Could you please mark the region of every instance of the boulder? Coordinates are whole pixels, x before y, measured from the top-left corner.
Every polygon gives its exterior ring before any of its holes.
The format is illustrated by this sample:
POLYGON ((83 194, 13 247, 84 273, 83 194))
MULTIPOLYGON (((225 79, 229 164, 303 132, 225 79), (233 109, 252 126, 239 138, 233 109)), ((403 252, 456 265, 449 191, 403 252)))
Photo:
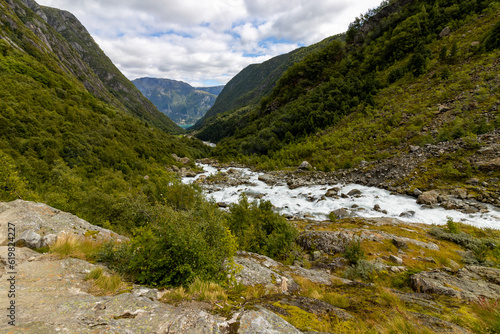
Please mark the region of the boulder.
POLYGON ((320 250, 326 253, 331 254, 341 253, 345 251, 346 245, 354 239, 358 238, 353 232, 347 231, 314 231, 310 232, 302 232, 298 237, 296 242, 302 247, 307 250, 320 250))
POLYGON ((263 174, 258 176, 258 180, 263 182, 267 184, 268 185, 274 185, 276 182, 273 176, 269 174, 263 174))
POLYGON ((329 197, 333 197, 338 195, 339 189, 340 188, 335 187, 333 188, 328 189, 324 196, 329 197))
POLYGON ((308 170, 312 169, 312 165, 308 162, 307 161, 303 161, 299 166, 298 169, 301 170, 308 170))
POLYGON ((403 259, 400 258, 393 255, 390 255, 389 258, 390 261, 399 265, 402 265, 403 263, 403 259))
POLYGON ((333 211, 331 212, 336 216, 334 217, 341 218, 345 218, 350 216, 350 215, 349 211, 345 208, 341 208, 333 211))
POLYGON ((442 38, 450 34, 450 28, 448 27, 446 27, 440 32, 439 37, 441 37, 442 38))
POLYGON ((357 197, 361 195, 363 193, 358 189, 353 189, 347 193, 347 195, 353 197, 357 197))
POLYGON ((42 243, 42 238, 39 234, 34 232, 31 230, 26 230, 17 237, 14 242, 17 247, 27 247, 33 249, 40 248, 42 243))
POLYGON ((401 213, 399 216, 399 217, 406 218, 410 218, 414 216, 415 215, 415 211, 413 211, 409 210, 411 211, 406 211, 401 213))
POLYGON ((0 202, 0 244, 6 244, 8 240, 8 227, 14 225, 17 237, 16 241, 20 245, 25 243, 27 247, 34 248, 38 248, 42 246, 46 246, 54 241, 54 237, 49 235, 58 235, 62 232, 73 234, 80 236, 84 236, 90 232, 95 240, 104 240, 115 239, 119 241, 129 240, 127 238, 119 235, 109 230, 93 225, 82 219, 70 213, 63 212, 45 204, 20 200, 16 200, 11 202, 0 202))
POLYGON ((439 194, 436 190, 433 190, 425 192, 418 196, 417 203, 417 204, 432 205, 438 203, 438 198, 439 194))
POLYGON ((281 289, 283 281, 286 280, 286 291, 281 291, 284 292, 297 291, 299 287, 290 275, 282 271, 279 263, 269 257, 249 252, 239 251, 234 258, 234 261, 238 269, 235 275, 236 281, 242 285, 249 286, 261 285, 276 292, 281 289))
POLYGON ((258 310, 252 310, 244 313, 240 320, 240 328, 238 333, 244 334, 265 333, 273 334, 274 333, 281 333, 300 334, 301 332, 277 315, 263 308, 259 308, 258 310))

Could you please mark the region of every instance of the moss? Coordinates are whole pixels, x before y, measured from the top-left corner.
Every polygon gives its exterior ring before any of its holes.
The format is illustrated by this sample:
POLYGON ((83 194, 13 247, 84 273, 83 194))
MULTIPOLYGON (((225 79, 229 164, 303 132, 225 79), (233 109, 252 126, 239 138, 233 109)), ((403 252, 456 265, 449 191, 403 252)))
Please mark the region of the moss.
POLYGON ((281 317, 301 331, 312 331, 327 332, 331 331, 331 327, 330 323, 326 320, 311 313, 309 313, 295 306, 284 304, 277 302, 272 304, 274 306, 285 310, 289 315, 285 316, 281 314, 279 314, 281 317))

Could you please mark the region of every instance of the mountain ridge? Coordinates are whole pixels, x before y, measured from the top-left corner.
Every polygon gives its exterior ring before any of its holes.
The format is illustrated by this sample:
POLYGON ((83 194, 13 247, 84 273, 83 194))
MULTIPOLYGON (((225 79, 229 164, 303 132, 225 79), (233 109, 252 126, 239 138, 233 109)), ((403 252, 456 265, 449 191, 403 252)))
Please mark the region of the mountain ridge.
POLYGON ((198 120, 205 115, 206 111, 211 108, 221 90, 225 86, 203 87, 194 87, 187 83, 177 80, 145 77, 132 80, 132 82, 142 93, 147 98, 162 112, 178 124, 184 125, 187 124, 193 124, 198 120))

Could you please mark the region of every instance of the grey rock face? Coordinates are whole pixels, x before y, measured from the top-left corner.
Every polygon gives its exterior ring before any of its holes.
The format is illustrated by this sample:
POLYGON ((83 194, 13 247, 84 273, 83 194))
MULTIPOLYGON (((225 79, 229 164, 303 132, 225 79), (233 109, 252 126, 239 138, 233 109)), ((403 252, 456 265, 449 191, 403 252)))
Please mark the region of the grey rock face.
POLYGON ((301 333, 297 329, 281 318, 273 313, 264 309, 260 309, 256 311, 250 311, 246 313, 241 317, 240 324, 240 329, 238 333, 245 334, 265 333, 268 334, 277 334, 286 333, 297 334, 301 333))
POLYGON ((60 211, 45 204, 19 200, 5 203, 0 203, 0 244, 7 244, 8 232, 8 226, 15 226, 16 235, 19 243, 25 243, 25 246, 32 248, 37 248, 48 245, 55 241, 57 235, 63 232, 82 236, 89 232, 97 240, 115 239, 120 240, 127 240, 128 238, 119 235, 109 230, 92 225, 86 221, 68 213, 60 211))
POLYGON ((279 291, 283 292, 296 291, 299 287, 290 275, 280 270, 282 266, 277 262, 272 259, 262 255, 240 251, 234 260, 239 269, 235 276, 237 281, 241 284, 248 286, 261 285, 271 290, 279 291))
POLYGON ((411 283, 414 289, 419 292, 429 293, 433 293, 450 296, 456 298, 470 300, 477 300, 483 297, 495 299, 500 299, 500 269, 477 266, 468 266, 455 272, 441 270, 437 270, 419 273, 411 276, 411 283))
POLYGON ((20 235, 15 239, 15 245, 18 247, 27 247, 33 249, 40 248, 42 243, 42 239, 40 235, 36 233, 31 230, 26 230, 20 235))

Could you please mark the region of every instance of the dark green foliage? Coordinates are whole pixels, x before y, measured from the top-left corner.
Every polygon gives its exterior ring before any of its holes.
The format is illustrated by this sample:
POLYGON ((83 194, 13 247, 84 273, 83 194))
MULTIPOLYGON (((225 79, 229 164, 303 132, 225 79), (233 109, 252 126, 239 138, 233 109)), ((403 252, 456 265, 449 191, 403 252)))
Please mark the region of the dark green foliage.
POLYGON ((278 214, 273 212, 271 203, 267 201, 261 201, 258 205, 256 202, 250 203, 245 195, 242 195, 238 203, 230 205, 230 211, 231 215, 228 219, 229 227, 238 239, 239 249, 265 255, 276 259, 286 257, 293 244, 298 234, 296 228, 289 223, 285 218, 278 214))
POLYGON ((472 258, 464 259, 468 262, 472 264, 484 263, 489 253, 495 255, 498 251, 498 247, 495 240, 486 238, 478 238, 459 230, 458 224, 449 219, 447 224, 448 226, 448 231, 442 228, 434 227, 428 232, 437 238, 453 242, 472 252, 473 256, 472 258))
POLYGON ((179 212, 163 207, 156 212, 157 218, 152 220, 148 226, 136 230, 130 242, 119 246, 107 245, 99 255, 98 260, 108 262, 110 267, 118 271, 137 283, 163 287, 168 286, 187 286, 197 277, 204 281, 227 282, 230 263, 225 264, 226 260, 234 255, 236 251, 236 240, 225 225, 224 213, 218 210, 215 205, 199 202, 197 206, 189 211, 179 212))
POLYGON ((363 259, 359 261, 354 265, 350 266, 345 272, 345 277, 352 279, 359 279, 370 282, 374 281, 377 275, 377 270, 375 266, 370 262, 363 259))
MULTIPOLYGON (((64 39, 70 43, 79 45, 78 49, 70 50, 86 61, 91 70, 90 73, 85 72, 79 73, 79 79, 83 82, 89 81, 93 84, 87 84, 88 89, 100 98, 109 103, 122 108, 129 113, 149 124, 169 133, 180 133, 184 132, 174 122, 165 115, 157 110, 155 106, 141 94, 131 81, 124 76, 98 46, 82 24, 71 14, 54 8, 46 7, 41 7, 47 18, 50 25, 56 28, 65 27, 65 29, 58 29, 64 39), (104 88, 104 92, 95 86, 94 80, 98 78, 100 87, 104 88)), ((69 50, 63 53, 62 57, 67 57, 69 50)))
MULTIPOLYGON (((209 148, 196 140, 175 137, 156 128, 147 126, 145 121, 131 116, 127 110, 97 98, 94 92, 89 92, 76 76, 64 71, 65 65, 60 64, 56 54, 42 52, 37 48, 27 48, 29 52, 21 51, 1 39, 0 47, 0 153, 2 164, 0 179, 0 200, 12 200, 18 198, 41 201, 58 208, 78 215, 94 224, 112 226, 125 234, 133 228, 147 223, 150 209, 159 202, 184 211, 187 202, 192 200, 193 188, 180 186, 176 176, 167 172, 165 167, 176 163, 171 154, 196 158, 207 154, 209 148)), ((3 22, 17 22, 16 32, 1 30, 19 45, 25 45, 26 40, 38 41, 37 37, 5 6, 0 8, 3 22)), ((69 52, 67 62, 76 59, 69 46, 61 36, 46 35, 59 38, 57 46, 69 52)), ((62 52, 53 45, 54 52, 62 52)))
MULTIPOLYGON (((450 66, 464 60, 460 56, 470 51, 460 49, 456 40, 451 40, 449 47, 441 45, 436 49, 435 44, 443 42, 437 36, 447 25, 453 31, 472 20, 491 4, 485 0, 462 0, 453 2, 397 1, 383 4, 352 23, 347 33, 347 45, 337 42, 331 42, 293 65, 283 74, 270 94, 261 100, 258 106, 251 105, 232 113, 218 115, 212 124, 202 129, 199 137, 219 142, 214 154, 223 159, 237 158, 246 161, 254 161, 268 169, 300 163, 300 160, 315 155, 324 169, 348 167, 356 164, 355 159, 368 159, 353 153, 354 147, 373 138, 385 137, 387 146, 396 146, 421 130, 421 125, 389 135, 390 128, 379 129, 356 145, 352 145, 341 150, 341 154, 330 157, 320 157, 318 152, 325 147, 316 146, 314 138, 324 134, 346 120, 355 112, 358 116, 383 107, 375 104, 377 94, 386 87, 404 85, 428 73, 428 67, 433 66, 433 74, 444 80, 450 79, 452 70, 446 67, 435 69, 437 57, 450 66), (413 77, 404 78, 406 73, 411 73, 413 77)), ((461 137, 466 133, 457 127, 450 133, 441 132, 438 141, 461 137)), ((401 123, 389 125, 396 132, 405 121, 401 119, 401 123)), ((379 152, 371 154, 374 158, 383 154, 379 152)), ((426 141, 434 142, 434 138, 427 137, 426 141)), ((406 109, 408 116, 415 112, 406 109)), ((450 93, 449 99, 458 93, 450 93)), ((464 125, 463 130, 472 125, 464 125)))
POLYGON ((361 248, 361 244, 360 240, 351 240, 346 246, 343 254, 345 258, 349 261, 350 264, 356 265, 362 260, 366 258, 366 256, 363 249, 361 248))
POLYGON ((496 49, 500 48, 500 21, 498 21, 493 27, 488 34, 485 39, 483 43, 484 47, 486 51, 492 51, 496 49))
POLYGON ((213 106, 206 114, 193 128, 202 130, 197 136, 204 140, 208 140, 216 142, 224 137, 233 135, 235 129, 239 126, 231 124, 232 129, 226 132, 227 126, 220 126, 220 115, 225 112, 225 117, 228 117, 234 113, 244 114, 248 111, 247 106, 257 106, 261 100, 271 93, 277 82, 286 70, 295 63, 300 61, 310 54, 323 48, 334 40, 344 41, 345 34, 340 34, 328 38, 311 46, 297 49, 289 53, 275 57, 261 64, 252 64, 247 67, 230 80, 218 97, 213 106))

